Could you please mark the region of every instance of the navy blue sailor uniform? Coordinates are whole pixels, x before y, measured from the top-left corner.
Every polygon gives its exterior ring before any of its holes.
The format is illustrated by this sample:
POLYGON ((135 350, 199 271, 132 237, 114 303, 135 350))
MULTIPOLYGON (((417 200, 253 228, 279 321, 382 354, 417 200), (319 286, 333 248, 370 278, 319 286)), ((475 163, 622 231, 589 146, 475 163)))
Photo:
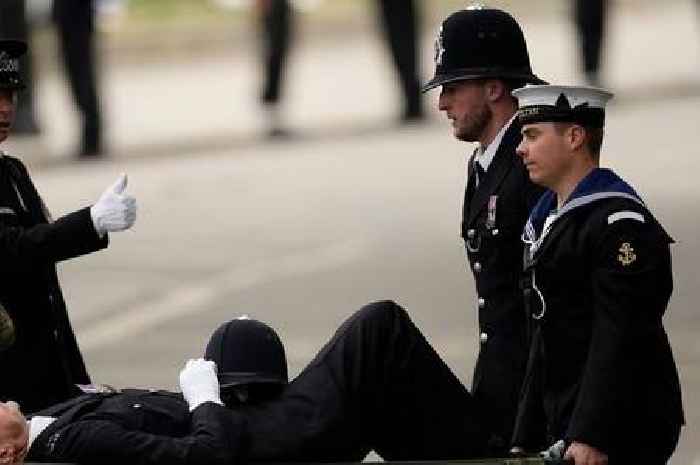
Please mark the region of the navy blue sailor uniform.
POLYGON ((529 213, 544 189, 532 183, 522 162, 514 152, 521 139, 521 127, 516 119, 506 129, 489 166, 476 183, 475 154, 469 159, 468 176, 463 207, 462 234, 469 264, 473 274, 477 293, 476 311, 478 315, 480 348, 473 376, 472 392, 480 407, 484 421, 492 435, 491 446, 497 450, 507 446, 512 433, 519 395, 527 361, 528 341, 527 319, 519 286, 523 255, 523 245, 520 236, 529 213))
POLYGON ((670 245, 673 241, 630 186, 610 170, 597 168, 580 182, 565 204, 556 212, 556 195, 551 191, 543 195, 529 218, 523 237, 529 244, 525 271, 530 297, 528 304, 536 324, 513 443, 519 446, 544 447, 559 439, 586 443, 608 454, 611 463, 665 463, 675 448, 680 428, 684 421, 679 380, 670 345, 662 321, 672 290, 670 245))
POLYGON ((55 263, 107 247, 108 235, 100 238, 94 228, 88 206, 51 222, 45 207, 22 161, 0 153, 0 301, 14 328, 14 341, 0 352, 0 366, 13 376, 4 376, 0 383, 0 399, 18 401, 25 412, 32 412, 65 400, 76 394, 75 383, 87 385, 90 381, 70 323, 56 272, 55 263))
POLYGON ((239 462, 246 450, 245 431, 245 421, 241 415, 213 402, 204 402, 190 413, 187 404, 181 395, 164 391, 149 391, 132 389, 121 392, 87 394, 38 412, 37 415, 57 418, 39 434, 28 449, 27 462, 58 462, 143 465, 233 465, 239 462))

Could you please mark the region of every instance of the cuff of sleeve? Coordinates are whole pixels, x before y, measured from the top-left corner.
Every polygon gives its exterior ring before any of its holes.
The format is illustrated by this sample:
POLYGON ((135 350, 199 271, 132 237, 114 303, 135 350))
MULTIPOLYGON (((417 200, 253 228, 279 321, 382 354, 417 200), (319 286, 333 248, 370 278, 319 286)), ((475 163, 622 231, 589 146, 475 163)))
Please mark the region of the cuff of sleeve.
POLYGON ((220 405, 224 405, 220 398, 206 397, 202 398, 193 400, 189 404, 189 411, 192 412, 200 406, 206 403, 214 403, 220 405))
POLYGON ((92 225, 95 232, 100 239, 104 238, 106 231, 102 230, 103 229, 98 226, 98 221, 96 217, 96 215, 94 211, 95 206, 94 205, 90 207, 89 208, 90 217, 92 221, 92 225))

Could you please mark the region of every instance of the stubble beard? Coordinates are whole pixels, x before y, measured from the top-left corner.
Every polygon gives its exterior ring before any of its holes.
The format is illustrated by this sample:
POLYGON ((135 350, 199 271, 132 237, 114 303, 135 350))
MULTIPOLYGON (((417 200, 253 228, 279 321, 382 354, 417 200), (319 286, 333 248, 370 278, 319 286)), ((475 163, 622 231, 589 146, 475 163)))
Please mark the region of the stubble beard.
POLYGON ((466 142, 478 142, 487 127, 491 121, 493 116, 493 112, 488 105, 484 104, 480 109, 472 114, 465 117, 465 124, 455 129, 455 137, 459 140, 466 142))

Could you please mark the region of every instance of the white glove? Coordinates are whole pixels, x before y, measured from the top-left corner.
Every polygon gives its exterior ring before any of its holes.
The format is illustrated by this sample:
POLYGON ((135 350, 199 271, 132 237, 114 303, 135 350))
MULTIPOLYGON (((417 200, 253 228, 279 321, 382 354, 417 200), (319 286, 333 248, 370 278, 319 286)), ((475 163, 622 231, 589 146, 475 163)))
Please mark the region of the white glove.
POLYGON ((124 193, 127 183, 127 174, 122 174, 113 185, 107 188, 96 203, 91 207, 90 212, 94 227, 101 238, 107 232, 121 231, 129 228, 135 223, 137 206, 135 198, 129 195, 124 193))
POLYGON ((216 364, 212 361, 201 359, 189 359, 179 376, 180 386, 183 395, 189 406, 189 410, 192 411, 204 402, 212 402, 223 405, 220 396, 220 389, 216 371, 216 364))

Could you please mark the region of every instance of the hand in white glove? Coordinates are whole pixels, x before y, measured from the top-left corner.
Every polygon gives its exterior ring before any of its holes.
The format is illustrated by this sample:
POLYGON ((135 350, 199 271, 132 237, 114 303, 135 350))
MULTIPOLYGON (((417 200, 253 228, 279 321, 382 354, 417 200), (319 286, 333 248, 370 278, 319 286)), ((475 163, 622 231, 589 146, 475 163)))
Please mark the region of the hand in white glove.
POLYGON ((95 229, 101 237, 107 232, 121 231, 129 228, 135 223, 137 206, 135 198, 129 195, 124 193, 127 183, 127 174, 122 174, 113 185, 107 188, 96 203, 91 207, 90 212, 95 229))
POLYGON ((220 396, 220 389, 216 371, 216 365, 213 361, 209 361, 201 359, 189 359, 179 376, 180 386, 182 393, 189 406, 189 410, 192 411, 204 402, 214 402, 223 405, 220 396))

